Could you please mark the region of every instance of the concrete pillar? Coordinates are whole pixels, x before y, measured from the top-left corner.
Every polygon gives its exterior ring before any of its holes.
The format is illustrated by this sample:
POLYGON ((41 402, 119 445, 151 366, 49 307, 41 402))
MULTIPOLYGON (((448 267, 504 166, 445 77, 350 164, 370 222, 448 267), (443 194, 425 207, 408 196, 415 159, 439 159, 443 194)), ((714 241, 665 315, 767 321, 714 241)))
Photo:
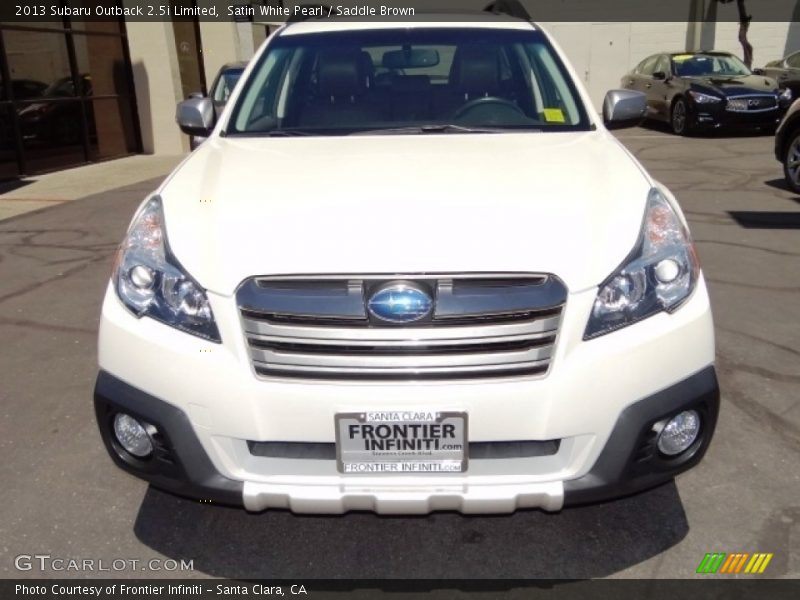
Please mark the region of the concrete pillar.
POLYGON ((252 58, 257 49, 255 37, 253 32, 254 26, 251 22, 242 22, 240 23, 236 23, 236 30, 239 47, 238 55, 241 60, 248 60, 252 58))
MULTIPOLYGON (((202 48, 202 54, 207 84, 210 86, 219 69, 226 63, 249 59, 250 55, 243 57, 237 24, 233 21, 204 21, 199 22, 202 48)), ((198 0, 197 4, 201 7, 210 7, 216 5, 219 11, 221 3, 210 0, 198 0)))
MULTIPOLYGON (((179 129, 175 121, 175 108, 177 103, 183 99, 172 25, 170 22, 145 22, 127 21, 126 26, 133 73, 134 84, 144 152, 148 154, 180 154, 188 151, 188 138, 179 129)), ((139 4, 138 0, 123 0, 126 6, 135 6, 139 4)))
POLYGON ((200 33, 202 48, 202 55, 207 85, 210 86, 215 76, 224 64, 240 60, 240 47, 236 25, 232 22, 224 22, 200 21, 200 33))

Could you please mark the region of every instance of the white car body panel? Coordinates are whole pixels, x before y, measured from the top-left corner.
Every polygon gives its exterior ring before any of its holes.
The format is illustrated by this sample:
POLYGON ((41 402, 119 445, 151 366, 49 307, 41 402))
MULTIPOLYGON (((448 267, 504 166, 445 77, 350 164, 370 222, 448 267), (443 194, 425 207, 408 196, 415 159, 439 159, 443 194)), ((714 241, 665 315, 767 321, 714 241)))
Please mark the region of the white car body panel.
POLYGON ((206 288, 229 296, 246 277, 269 274, 508 272, 557 273, 570 290, 583 290, 600 283, 630 252, 638 235, 650 181, 610 134, 599 131, 575 133, 414 136, 360 136, 326 138, 256 139, 214 138, 202 146, 161 191, 172 250, 189 272, 206 288), (391 237, 413 233, 415 249, 409 254, 407 244, 390 244, 391 237), (565 169, 581 176, 564 177, 565 169), (521 176, 503 177, 502 173, 517 173, 521 176))

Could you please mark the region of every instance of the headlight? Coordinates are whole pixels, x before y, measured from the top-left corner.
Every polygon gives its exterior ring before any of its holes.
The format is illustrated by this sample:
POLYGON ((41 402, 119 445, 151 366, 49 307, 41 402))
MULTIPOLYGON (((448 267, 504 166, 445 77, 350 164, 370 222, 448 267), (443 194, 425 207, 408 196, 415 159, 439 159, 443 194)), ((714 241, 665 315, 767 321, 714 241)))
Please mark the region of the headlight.
POLYGON ((792 97, 792 92, 790 88, 784 88, 778 95, 780 100, 784 102, 788 102, 791 101, 792 97))
POLYGON ((699 104, 707 104, 712 103, 721 102, 722 99, 718 97, 700 92, 691 90, 687 92, 695 102, 699 104))
POLYGON ((159 197, 154 197, 145 203, 135 217, 118 252, 113 278, 118 296, 126 307, 138 317, 147 316, 184 331, 219 343, 220 337, 205 290, 196 283, 169 251, 161 201, 159 197))
POLYGON ((673 312, 688 298, 695 286, 699 273, 699 264, 688 231, 668 201, 658 189, 654 188, 649 193, 642 231, 634 250, 619 269, 600 286, 583 339, 591 339, 634 323, 662 311, 673 312))

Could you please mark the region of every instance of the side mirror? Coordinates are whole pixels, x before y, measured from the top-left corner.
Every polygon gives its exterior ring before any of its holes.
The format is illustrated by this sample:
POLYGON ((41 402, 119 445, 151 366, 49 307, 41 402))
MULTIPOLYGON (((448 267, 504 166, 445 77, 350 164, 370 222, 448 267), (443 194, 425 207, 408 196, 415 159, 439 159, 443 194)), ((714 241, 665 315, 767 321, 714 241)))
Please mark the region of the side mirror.
POLYGON ((753 69, 752 70, 753 74, 758 75, 762 75, 760 76, 766 75, 766 71, 762 68, 755 68, 753 69))
POLYGON ((203 97, 201 98, 191 98, 182 102, 177 105, 176 116, 176 120, 181 130, 188 135, 192 136, 203 137, 209 136, 214 127, 216 119, 212 99, 203 97))
POLYGON ((640 123, 644 117, 647 108, 646 95, 641 92, 629 90, 611 90, 606 94, 603 105, 603 116, 604 122, 609 129, 613 129, 634 126, 640 123))
POLYGON ((653 79, 656 80, 662 81, 666 81, 667 77, 666 73, 662 71, 657 71, 652 74, 653 79))

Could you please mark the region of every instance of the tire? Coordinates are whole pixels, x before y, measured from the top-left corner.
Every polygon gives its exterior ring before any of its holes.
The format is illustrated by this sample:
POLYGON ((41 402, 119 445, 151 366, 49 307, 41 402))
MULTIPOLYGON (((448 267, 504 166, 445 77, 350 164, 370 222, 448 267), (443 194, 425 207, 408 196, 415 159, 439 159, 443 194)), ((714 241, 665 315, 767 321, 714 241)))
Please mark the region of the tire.
POLYGON ((800 128, 793 130, 789 138, 783 157, 783 164, 785 180, 789 188, 796 193, 800 193, 800 128))
POLYGON ((679 98, 673 103, 670 115, 670 123, 672 130, 676 135, 687 136, 691 134, 691 127, 690 118, 686 102, 683 98, 679 98))

